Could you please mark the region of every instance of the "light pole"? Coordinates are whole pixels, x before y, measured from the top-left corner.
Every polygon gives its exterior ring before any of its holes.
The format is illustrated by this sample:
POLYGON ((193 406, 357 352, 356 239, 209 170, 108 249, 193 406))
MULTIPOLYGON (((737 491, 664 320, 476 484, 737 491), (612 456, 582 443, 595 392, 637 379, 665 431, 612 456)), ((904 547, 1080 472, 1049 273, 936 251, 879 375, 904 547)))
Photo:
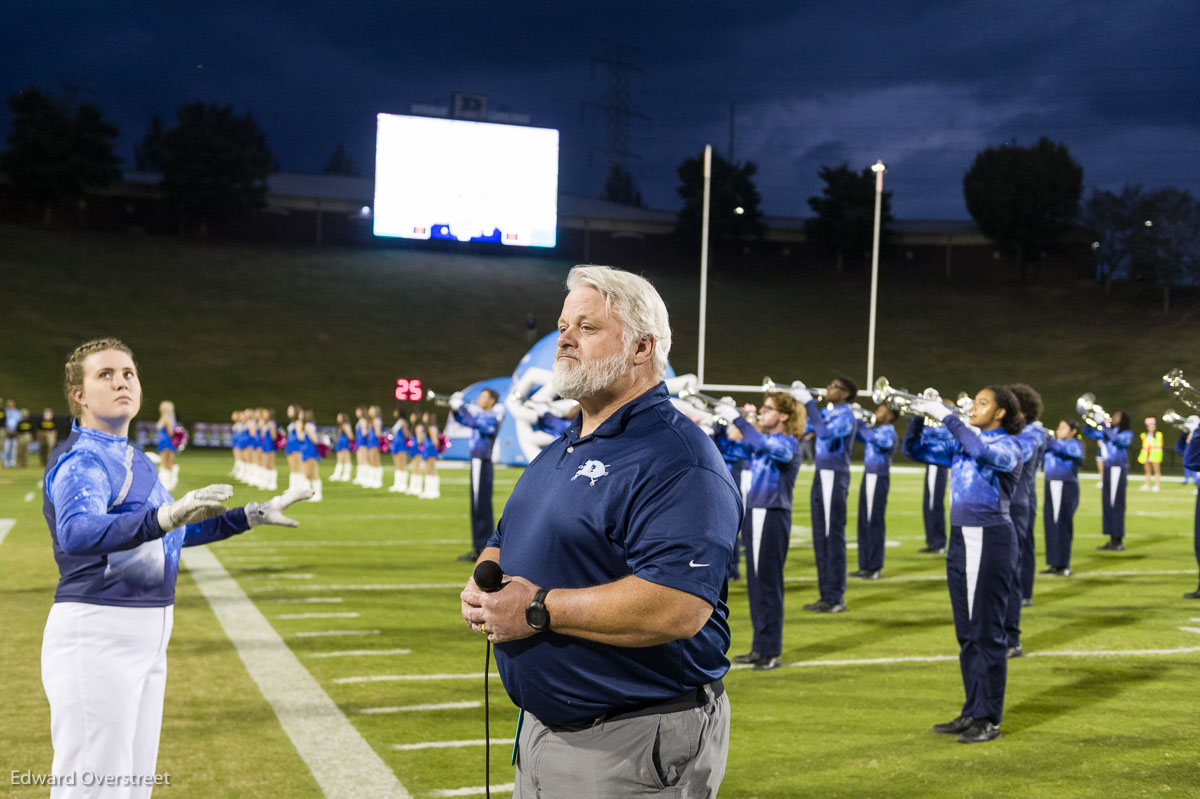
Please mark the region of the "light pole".
POLYGON ((869 330, 867 376, 867 385, 868 391, 874 384, 874 363, 878 272, 879 249, 881 220, 881 205, 883 189, 883 178, 886 168, 882 160, 877 160, 871 167, 871 171, 876 175, 874 214, 874 226, 869 321, 869 330))

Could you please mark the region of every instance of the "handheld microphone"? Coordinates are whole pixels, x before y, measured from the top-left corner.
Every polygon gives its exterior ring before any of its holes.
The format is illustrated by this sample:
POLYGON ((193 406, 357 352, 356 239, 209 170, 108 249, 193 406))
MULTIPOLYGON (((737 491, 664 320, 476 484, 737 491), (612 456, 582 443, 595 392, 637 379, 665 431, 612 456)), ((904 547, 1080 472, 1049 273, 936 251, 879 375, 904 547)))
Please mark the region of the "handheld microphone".
MULTIPOLYGON (((485 560, 478 563, 473 572, 473 579, 479 589, 486 593, 494 592, 500 589, 502 585, 503 571, 496 561, 485 560)), ((489 639, 486 643, 484 678, 485 712, 485 796, 490 799, 490 727, 489 676, 491 643, 489 639)))
POLYGON ((498 563, 491 560, 484 560, 477 564, 473 574, 473 579, 479 589, 487 593, 495 592, 501 588, 503 572, 498 563))

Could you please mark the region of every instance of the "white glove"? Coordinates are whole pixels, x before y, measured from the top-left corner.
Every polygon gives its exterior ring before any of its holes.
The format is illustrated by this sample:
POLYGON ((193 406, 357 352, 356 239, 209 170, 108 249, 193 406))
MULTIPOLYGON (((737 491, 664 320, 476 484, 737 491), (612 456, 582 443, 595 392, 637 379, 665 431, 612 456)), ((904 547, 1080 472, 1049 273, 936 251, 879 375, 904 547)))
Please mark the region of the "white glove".
POLYGON ((539 418, 549 412, 550 408, 548 404, 543 402, 532 402, 529 407, 539 418))
POLYGON ((160 506, 157 511, 157 520, 161 529, 165 532, 189 524, 200 522, 226 512, 227 508, 224 503, 233 495, 233 487, 228 484, 213 484, 186 493, 182 498, 160 506))
POLYGON ((464 403, 463 396, 463 392, 459 391, 453 393, 450 397, 449 402, 449 406, 452 411, 458 411, 464 403))
POLYGON ((796 380, 791 385, 791 392, 793 397, 799 404, 804 405, 813 400, 813 396, 802 381, 796 380))
POLYGON ((946 418, 952 415, 952 410, 942 402, 936 400, 926 399, 913 400, 910 407, 915 411, 924 415, 935 419, 940 422, 944 422, 946 418))
POLYGON ((299 527, 299 522, 284 515, 283 511, 295 502, 309 499, 314 493, 309 487, 301 489, 290 489, 283 494, 275 497, 264 503, 247 503, 244 507, 250 528, 265 524, 289 527, 299 527))
POLYGON ((1185 420, 1184 428, 1189 434, 1195 431, 1200 425, 1200 416, 1192 415, 1185 420))
POLYGON ((714 413, 720 418, 731 424, 742 415, 733 404, 721 404, 716 406, 714 413))

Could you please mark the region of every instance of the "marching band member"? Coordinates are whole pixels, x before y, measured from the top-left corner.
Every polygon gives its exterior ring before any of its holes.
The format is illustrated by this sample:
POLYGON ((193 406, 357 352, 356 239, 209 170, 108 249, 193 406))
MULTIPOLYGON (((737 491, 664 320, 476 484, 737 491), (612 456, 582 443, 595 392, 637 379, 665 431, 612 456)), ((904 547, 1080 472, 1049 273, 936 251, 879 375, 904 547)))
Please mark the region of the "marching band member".
POLYGON ((1161 468, 1163 457, 1163 433, 1157 429, 1157 421, 1155 417, 1147 417, 1143 420, 1147 431, 1140 434, 1141 448, 1137 461, 1144 466, 1145 476, 1145 482, 1140 490, 1159 492, 1161 481, 1161 468), (1154 482, 1151 488, 1151 479, 1152 473, 1154 482))
POLYGON ((875 411, 875 426, 870 428, 862 418, 857 421, 856 439, 864 443, 864 473, 860 488, 858 512, 858 570, 850 576, 873 580, 881 577, 885 556, 886 524, 885 514, 890 484, 890 468, 897 441, 894 425, 895 413, 886 405, 879 405, 875 411))
MULTIPOLYGON (((1184 467, 1194 472, 1200 471, 1200 437, 1195 434, 1196 429, 1200 426, 1200 417, 1190 416, 1187 421, 1185 429, 1188 441, 1184 454, 1183 463, 1184 467)), ((1200 495, 1196 502, 1194 517, 1194 552, 1198 565, 1200 565, 1200 495)), ((1200 599, 1200 586, 1195 591, 1184 594, 1184 599, 1200 599)))
POLYGON ((462 392, 457 392, 451 396, 450 407, 457 421, 473 430, 470 449, 471 467, 471 503, 470 507, 472 542, 472 550, 459 557, 463 561, 474 562, 485 546, 494 529, 492 501, 494 468, 492 461, 492 451, 497 433, 504 414, 504 407, 497 405, 498 395, 495 391, 486 388, 481 391, 476 404, 464 405, 462 392))
POLYGON ((168 491, 173 489, 178 481, 177 449, 174 442, 174 432, 176 424, 175 408, 173 402, 164 400, 159 404, 159 417, 156 424, 157 432, 157 453, 160 459, 159 468, 159 479, 168 491))
POLYGON ((771 670, 780 667, 784 610, 784 570, 790 539, 793 491, 800 465, 798 436, 803 431, 804 411, 787 392, 771 392, 766 394, 757 418, 757 429, 744 419, 739 410, 731 404, 718 405, 716 414, 738 430, 750 455, 750 483, 742 526, 746 550, 747 589, 754 635, 750 652, 732 658, 737 663, 751 663, 755 670, 771 670))
POLYGON ((1017 488, 1016 475, 1023 455, 1014 435, 1022 430, 1017 399, 1007 387, 991 386, 978 391, 968 421, 982 432, 976 433, 939 401, 922 399, 912 401, 912 410, 941 421, 953 437, 950 441, 922 435, 924 428, 923 416, 914 417, 906 433, 906 447, 917 461, 940 463, 951 468, 951 532, 947 556, 947 581, 952 603, 956 634, 960 645, 959 659, 966 698, 959 716, 950 722, 934 725, 933 732, 956 735, 960 743, 979 743, 999 738, 1007 674, 1007 638, 1004 623, 1016 570, 1017 540, 1010 514, 1011 499, 1017 488))
POLYGON ((857 421, 847 401, 857 396, 857 386, 851 379, 839 376, 829 383, 824 396, 830 407, 819 409, 812 395, 802 383, 793 383, 793 397, 807 409, 809 425, 816 434, 816 471, 810 495, 812 531, 820 594, 819 601, 804 606, 805 610, 827 613, 845 612, 846 554, 845 528, 849 478, 849 462, 857 421))
MULTIPOLYGON (((753 473, 750 468, 750 451, 737 425, 721 424, 714 424, 712 436, 718 448, 735 484, 739 489, 745 507, 753 473)), ((740 579, 740 554, 745 550, 740 527, 733 555, 730 560, 729 579, 735 580, 740 579)))
POLYGON ((1043 460, 1045 477, 1044 490, 1045 499, 1044 506, 1045 554, 1048 568, 1041 573, 1059 576, 1071 575, 1070 563, 1073 538, 1073 520, 1080 497, 1078 474, 1084 454, 1083 442, 1079 438, 1079 423, 1073 420, 1061 420, 1055 432, 1055 436, 1047 442, 1043 460))
POLYGON ((401 409, 398 405, 394 410, 394 423, 391 429, 392 441, 390 450, 394 466, 394 477, 393 484, 387 491, 394 493, 406 493, 408 488, 408 441, 412 434, 404 417, 401 409))
POLYGON ((1018 550, 1016 577, 1007 610, 1008 657, 1018 657, 1024 655, 1020 637, 1020 620, 1022 607, 1033 606, 1032 596, 1036 558, 1033 528, 1036 515, 1036 474, 1042 460, 1046 437, 1044 427, 1036 423, 1042 411, 1042 401, 1039 393, 1026 384, 1013 384, 1008 387, 1018 401, 1018 414, 1023 426, 1016 439, 1022 450, 1022 462, 1017 473, 1017 488, 1011 500, 1010 513, 1017 536, 1018 550))
MULTIPOLYGON (((949 479, 949 469, 936 464, 925 464, 926 470, 923 491, 923 500, 922 511, 926 545, 917 551, 924 553, 945 554, 947 538, 946 527, 946 510, 945 501, 949 479)), ((933 427, 926 425, 927 434, 943 437, 948 440, 952 435, 942 427, 933 427)))
POLYGON ((50 796, 149 796, 152 786, 76 788, 80 774, 93 774, 96 786, 128 786, 130 777, 154 775, 162 721, 169 645, 181 548, 222 540, 262 524, 299 526, 282 512, 308 494, 290 492, 267 501, 227 510, 224 503, 232 496, 232 485, 208 485, 175 500, 157 478, 150 458, 129 444, 129 426, 141 407, 142 387, 130 349, 117 339, 99 339, 78 346, 66 361, 64 387, 74 420, 70 436, 54 450, 44 477, 43 502, 60 579, 45 627, 41 656, 42 682, 49 701, 54 781, 50 796))
POLYGON ((336 461, 334 473, 331 477, 331 481, 347 482, 351 480, 352 467, 351 463, 350 442, 353 432, 345 413, 339 411, 336 416, 337 435, 334 448, 336 461))
POLYGON ((1111 415, 1111 420, 1099 428, 1088 425, 1084 431, 1085 435, 1101 442, 1101 447, 1104 457, 1104 467, 1102 473, 1103 496, 1102 533, 1110 537, 1110 541, 1098 548, 1102 550, 1122 551, 1126 548, 1123 543, 1125 528, 1126 489, 1128 470, 1128 450, 1132 440, 1131 424, 1127 412, 1118 410, 1111 415))

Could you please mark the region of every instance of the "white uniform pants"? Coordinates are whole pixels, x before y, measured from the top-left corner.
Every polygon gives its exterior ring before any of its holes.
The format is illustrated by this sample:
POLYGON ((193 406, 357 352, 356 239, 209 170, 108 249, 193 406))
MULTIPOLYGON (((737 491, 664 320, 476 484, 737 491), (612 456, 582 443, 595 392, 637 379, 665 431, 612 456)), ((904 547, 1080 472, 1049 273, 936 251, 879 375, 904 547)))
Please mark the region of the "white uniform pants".
POLYGON ((51 733, 54 752, 52 771, 57 785, 50 790, 52 799, 96 798, 119 799, 150 796, 156 767, 166 679, 166 651, 173 624, 173 607, 137 608, 63 602, 53 604, 45 628, 42 652, 42 677, 51 712, 51 733))

